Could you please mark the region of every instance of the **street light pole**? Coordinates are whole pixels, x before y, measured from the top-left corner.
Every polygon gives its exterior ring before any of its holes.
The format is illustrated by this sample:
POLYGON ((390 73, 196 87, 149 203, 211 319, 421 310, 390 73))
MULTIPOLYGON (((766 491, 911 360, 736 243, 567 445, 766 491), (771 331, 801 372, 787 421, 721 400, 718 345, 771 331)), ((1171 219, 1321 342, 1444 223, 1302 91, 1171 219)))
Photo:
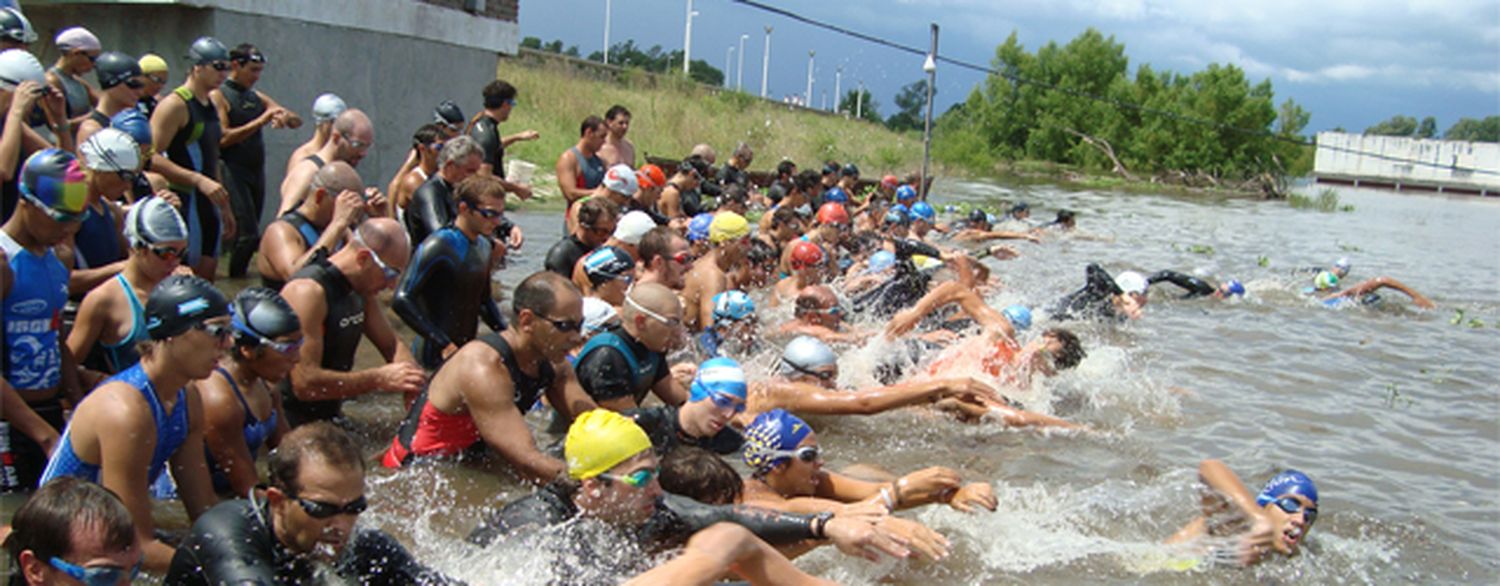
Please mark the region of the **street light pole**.
POLYGON ((729 87, 729 73, 735 49, 734 45, 730 45, 726 51, 726 57, 723 84, 726 89, 729 87))
POLYGON ((834 95, 834 111, 838 111, 839 107, 838 103, 841 98, 841 78, 842 66, 838 66, 836 69, 836 79, 834 95))
POLYGON ((856 97, 856 106, 855 119, 863 119, 862 114, 862 100, 864 92, 864 88, 862 80, 858 83, 858 86, 856 97))
POLYGON ((748 34, 743 34, 740 36, 739 51, 739 57, 736 72, 736 89, 743 91, 743 75, 744 53, 744 48, 745 42, 748 38, 748 34))
POLYGON ((689 74, 689 66, 691 59, 692 20, 695 13, 693 9, 693 0, 687 0, 685 28, 683 74, 689 74))
POLYGON ((610 32, 612 0, 605 0, 604 36, 603 43, 604 47, 603 52, 603 63, 607 65, 609 62, 610 38, 610 32))
POLYGON ((760 95, 762 99, 766 98, 768 93, 768 74, 769 58, 771 43, 771 34, 774 27, 764 26, 765 38, 762 69, 762 75, 760 95))
POLYGON ((938 47, 939 26, 935 23, 931 23, 931 49, 925 60, 923 68, 928 75, 926 112, 924 126, 924 156, 920 186, 920 198, 925 202, 928 190, 933 103, 933 97, 935 89, 936 58, 938 47))
POLYGON ((807 81, 807 85, 805 94, 804 107, 813 108, 812 100, 813 96, 814 70, 814 61, 815 51, 809 50, 809 60, 807 81))

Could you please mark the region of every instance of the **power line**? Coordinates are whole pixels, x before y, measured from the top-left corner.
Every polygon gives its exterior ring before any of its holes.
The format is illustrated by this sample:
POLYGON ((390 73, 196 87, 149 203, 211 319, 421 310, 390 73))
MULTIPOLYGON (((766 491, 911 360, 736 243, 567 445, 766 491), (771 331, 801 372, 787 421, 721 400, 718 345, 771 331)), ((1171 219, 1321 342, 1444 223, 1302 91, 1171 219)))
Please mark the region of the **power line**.
MULTIPOLYGON (((938 61, 977 72, 1000 77, 1017 84, 1026 84, 1076 97, 1104 103, 1118 108, 1156 115, 1178 121, 1243 134, 1260 137, 1296 145, 1352 154, 1394 162, 1482 174, 1500 175, 1500 171, 1445 164, 1332 145, 1319 145, 1314 141, 1279 135, 1263 129, 1242 128, 1220 122, 1177 113, 1027 78, 1011 73, 938 54, 934 57, 938 61)), ((799 22, 914 55, 926 56, 927 52, 921 49, 811 18, 754 0, 732 0, 730 1, 782 16, 799 22)))

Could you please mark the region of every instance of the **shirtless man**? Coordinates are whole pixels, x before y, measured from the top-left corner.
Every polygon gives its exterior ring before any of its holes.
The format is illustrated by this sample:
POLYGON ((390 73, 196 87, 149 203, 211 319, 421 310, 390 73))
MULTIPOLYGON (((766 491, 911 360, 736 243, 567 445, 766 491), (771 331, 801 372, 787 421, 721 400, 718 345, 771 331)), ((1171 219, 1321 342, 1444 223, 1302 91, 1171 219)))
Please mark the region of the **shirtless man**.
POLYGON ((699 169, 708 168, 708 163, 700 157, 689 157, 679 164, 673 176, 668 179, 666 187, 662 191, 659 202, 659 208, 663 214, 674 221, 687 219, 698 214, 702 207, 698 190, 703 180, 703 172, 699 169))
POLYGON ((580 124, 580 139, 576 145, 561 153, 555 166, 556 178, 561 192, 570 207, 579 200, 592 194, 603 183, 608 167, 598 155, 599 149, 604 145, 608 131, 604 121, 596 116, 589 116, 580 124))
POLYGON ((729 271, 744 260, 749 247, 750 230, 748 223, 742 216, 728 211, 716 215, 710 227, 711 250, 695 262, 693 268, 687 275, 682 295, 686 308, 683 323, 693 332, 702 331, 713 311, 713 296, 731 288, 729 271))
POLYGON ((283 215, 268 225, 259 246, 257 269, 265 286, 274 290, 280 290, 287 280, 320 252, 330 254, 343 243, 347 228, 357 223, 364 217, 366 206, 360 192, 363 188, 362 179, 351 166, 340 160, 324 166, 316 172, 309 186, 311 192, 297 208, 283 215))
POLYGON ((507 121, 516 104, 517 89, 503 80, 493 80, 482 89, 483 109, 472 121, 469 133, 483 148, 484 154, 481 172, 497 176, 504 181, 507 192, 514 193, 523 200, 532 197, 532 188, 530 184, 517 183, 507 180, 504 164, 505 149, 516 142, 535 140, 541 135, 533 129, 502 137, 499 133, 498 125, 507 121))
POLYGON ((392 286, 409 260, 410 248, 403 228, 392 219, 372 218, 350 229, 350 242, 329 257, 318 256, 297 272, 282 290, 282 295, 298 315, 305 335, 299 362, 282 387, 285 411, 294 427, 308 421, 338 418, 343 400, 374 392, 397 392, 415 396, 425 383, 426 375, 408 349, 397 338, 376 295, 392 286), (356 371, 353 360, 362 336, 373 342, 388 364, 356 371))
POLYGON ((795 241, 791 246, 789 252, 789 264, 791 274, 777 282, 772 299, 774 304, 800 298, 802 291, 823 283, 823 277, 826 271, 827 256, 819 245, 809 241, 795 241))
POLYGON ((502 332, 486 334, 466 344, 440 368, 422 395, 412 404, 404 421, 381 462, 388 468, 397 468, 423 457, 458 456, 481 443, 505 458, 522 477, 540 483, 549 482, 567 469, 565 463, 538 450, 524 416, 543 394, 569 419, 597 407, 583 390, 565 357, 579 343, 582 320, 582 297, 575 287, 553 272, 538 272, 523 280, 512 297, 516 316, 510 328, 502 332))
MULTIPOLYGON (((372 123, 366 114, 358 109, 347 109, 334 120, 330 137, 323 146, 314 153, 288 167, 280 188, 281 203, 277 217, 300 206, 307 194, 313 177, 321 167, 335 161, 342 161, 355 168, 373 146, 375 138, 372 123)), ((384 210, 384 201, 375 202, 374 193, 366 193, 373 207, 384 210)))
POLYGON ((598 154, 608 168, 618 164, 624 164, 634 169, 636 165, 636 153, 634 144, 626 138, 632 118, 630 111, 618 103, 605 112, 605 120, 608 130, 607 137, 605 143, 600 149, 598 154))
POLYGON ((1040 238, 1035 234, 1027 232, 998 231, 994 230, 988 214, 982 210, 977 209, 972 211, 965 227, 956 231, 951 238, 956 242, 984 242, 992 240, 1013 239, 1024 239, 1034 243, 1040 242, 1040 238))
POLYGON ((333 133, 332 127, 335 119, 347 109, 345 102, 337 95, 330 93, 320 94, 315 100, 312 109, 312 115, 314 123, 314 135, 307 141, 297 147, 289 157, 284 169, 291 170, 300 162, 322 149, 331 138, 333 133))
POLYGON ((638 247, 637 264, 637 282, 642 284, 647 283, 658 283, 676 291, 681 291, 685 285, 685 275, 696 259, 693 254, 687 241, 682 235, 666 226, 658 226, 647 232, 642 238, 638 247))
POLYGON ((779 333, 784 336, 811 336, 829 344, 845 344, 858 343, 868 339, 872 332, 845 327, 843 316, 845 311, 832 288, 820 284, 803 288, 797 295, 794 308, 794 319, 783 324, 779 329, 779 333))

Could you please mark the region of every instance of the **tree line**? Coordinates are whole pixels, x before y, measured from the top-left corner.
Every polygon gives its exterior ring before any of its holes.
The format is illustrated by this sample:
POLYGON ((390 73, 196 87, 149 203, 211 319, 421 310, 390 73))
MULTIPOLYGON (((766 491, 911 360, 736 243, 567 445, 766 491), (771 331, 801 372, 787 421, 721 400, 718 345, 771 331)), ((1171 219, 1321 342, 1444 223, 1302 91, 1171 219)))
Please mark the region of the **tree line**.
MULTIPOLYGON (((1428 116, 1419 121, 1415 117, 1396 115, 1389 119, 1365 129, 1362 134, 1430 139, 1439 138, 1437 131, 1438 126, 1435 117, 1428 116)), ((1500 116, 1489 116, 1482 119, 1464 117, 1451 126, 1441 135, 1441 139, 1450 140, 1485 142, 1500 142, 1500 116)))
MULTIPOLYGON (((684 56, 682 50, 664 51, 660 45, 655 45, 646 50, 637 46, 633 39, 611 45, 609 64, 621 67, 636 68, 655 73, 680 72, 684 56)), ((565 49, 562 40, 555 40, 545 43, 537 37, 524 37, 520 47, 541 51, 555 53, 602 63, 604 60, 602 51, 595 51, 582 57, 576 44, 565 49)), ((725 73, 700 58, 691 61, 688 77, 697 82, 710 85, 723 85, 725 73)))

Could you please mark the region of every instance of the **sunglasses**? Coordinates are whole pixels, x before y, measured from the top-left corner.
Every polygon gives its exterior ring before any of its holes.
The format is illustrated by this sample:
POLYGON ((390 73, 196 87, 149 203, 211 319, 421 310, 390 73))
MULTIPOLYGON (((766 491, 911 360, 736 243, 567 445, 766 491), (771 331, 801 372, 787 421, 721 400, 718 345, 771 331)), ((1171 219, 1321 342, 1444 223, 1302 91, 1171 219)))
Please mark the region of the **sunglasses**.
POLYGON ((194 329, 201 331, 219 340, 223 340, 233 335, 233 330, 231 326, 223 324, 219 324, 199 323, 194 326, 194 329))
POLYGON ((745 412, 747 406, 745 402, 739 398, 725 393, 711 393, 709 398, 717 408, 724 409, 732 409, 735 414, 739 414, 745 412))
POLYGON ((182 259, 187 253, 187 247, 177 248, 166 246, 150 246, 145 248, 160 259, 169 261, 172 260, 182 259))
POLYGON ((378 253, 363 240, 358 229, 351 230, 353 236, 352 240, 360 246, 370 252, 370 256, 376 264, 381 270, 384 277, 388 281, 399 277, 400 272, 386 264, 380 257, 378 253))
POLYGON ((572 332, 578 332, 582 330, 583 324, 581 320, 577 321, 569 320, 556 320, 552 318, 540 315, 537 315, 537 317, 551 324, 556 329, 561 332, 567 333, 572 332))
POLYGON ((303 345, 305 340, 302 338, 292 341, 286 342, 279 342, 257 335, 252 335, 258 344, 284 355, 293 355, 298 353, 303 345))
POLYGON ((95 63, 100 55, 91 53, 83 53, 91 63, 95 63))
POLYGON ((499 218, 503 216, 503 212, 504 211, 486 208, 473 207, 471 209, 481 217, 488 220, 491 220, 499 218))
POLYGON ((770 450, 762 452, 773 459, 786 457, 795 458, 806 463, 813 463, 817 461, 821 458, 821 449, 817 446, 806 446, 791 450, 770 450))
POLYGON ((364 512, 368 507, 367 498, 363 495, 345 505, 339 505, 297 497, 293 497, 308 515, 315 519, 325 519, 340 515, 352 515, 356 516, 364 512))
POLYGON ((69 563, 57 557, 52 557, 49 561, 50 565, 66 574, 70 577, 89 586, 114 586, 124 579, 132 581, 139 575, 142 565, 139 561, 131 568, 124 568, 108 566, 98 567, 84 567, 69 563))
POLYGON ((350 138, 346 141, 351 147, 357 150, 363 150, 369 148, 374 143, 370 142, 362 141, 350 138))
POLYGON ((697 260, 697 256, 688 251, 682 251, 671 257, 673 261, 681 265, 688 265, 693 263, 697 260))
POLYGON ((165 76, 151 75, 147 75, 146 77, 153 82, 159 84, 165 85, 168 81, 165 76))
POLYGON ((225 61, 214 61, 209 64, 214 70, 222 72, 230 69, 230 64, 225 61))
POLYGON ((616 481, 621 482, 634 488, 642 488, 649 484, 658 474, 658 470, 654 468, 649 469, 642 469, 626 475, 617 475, 605 473, 600 474, 599 477, 609 481, 616 481))
POLYGON ((1274 502, 1280 509, 1289 514, 1295 514, 1300 511, 1303 512, 1306 525, 1310 526, 1314 524, 1318 514, 1318 508, 1314 506, 1305 506, 1301 501, 1289 496, 1284 496, 1274 501, 1274 502))

